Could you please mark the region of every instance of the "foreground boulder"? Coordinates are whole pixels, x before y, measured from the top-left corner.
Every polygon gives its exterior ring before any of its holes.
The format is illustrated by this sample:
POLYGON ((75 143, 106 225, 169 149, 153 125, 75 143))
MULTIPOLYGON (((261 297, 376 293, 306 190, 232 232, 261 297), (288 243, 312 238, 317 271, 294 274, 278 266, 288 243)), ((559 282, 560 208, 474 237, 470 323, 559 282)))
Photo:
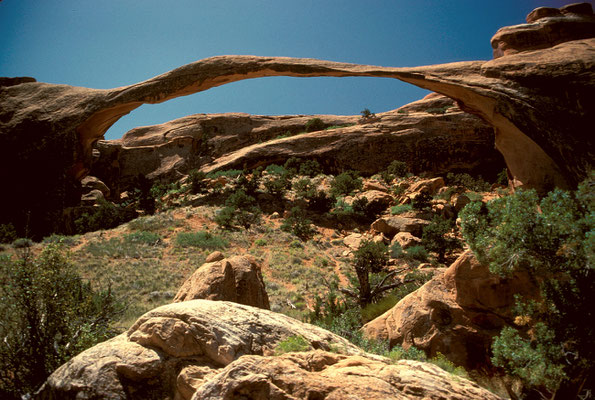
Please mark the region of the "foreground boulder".
POLYGON ((507 279, 492 274, 487 267, 478 262, 471 252, 467 250, 444 273, 438 275, 414 292, 405 297, 395 306, 387 312, 366 324, 363 329, 368 337, 389 341, 390 346, 400 345, 406 348, 413 346, 423 350, 431 357, 441 353, 458 365, 464 366, 467 370, 482 369, 490 366, 490 349, 493 337, 499 333, 501 329, 513 321, 512 308, 515 303, 515 294, 538 296, 538 287, 527 275, 519 273, 507 279))
POLYGON ((110 399, 233 399, 242 397, 254 399, 326 398, 330 399, 349 398, 351 392, 359 398, 432 399, 498 399, 495 395, 466 380, 452 377, 436 368, 423 363, 403 362, 391 367, 384 358, 368 354, 342 338, 318 327, 297 321, 287 316, 248 306, 223 301, 193 300, 160 307, 143 315, 127 332, 83 352, 56 370, 47 380, 35 397, 39 399, 93 398, 110 399), (274 357, 274 350, 279 342, 295 336, 302 337, 306 350, 319 350, 274 357), (339 353, 328 353, 329 349, 339 353))
POLYGON ((349 356, 317 350, 312 352, 291 353, 276 357, 245 356, 235 361, 209 379, 208 383, 201 385, 195 393, 191 400, 211 400, 244 398, 258 400, 281 399, 376 399, 380 400, 393 399, 418 399, 465 400, 476 399, 495 400, 499 397, 465 379, 455 378, 443 370, 433 365, 416 361, 402 360, 393 365, 360 356, 349 356))
POLYGON ((204 264, 195 271, 184 283, 174 298, 174 302, 178 302, 199 299, 229 301, 266 309, 270 309, 269 299, 266 291, 260 265, 251 256, 238 256, 227 259, 222 259, 204 264))

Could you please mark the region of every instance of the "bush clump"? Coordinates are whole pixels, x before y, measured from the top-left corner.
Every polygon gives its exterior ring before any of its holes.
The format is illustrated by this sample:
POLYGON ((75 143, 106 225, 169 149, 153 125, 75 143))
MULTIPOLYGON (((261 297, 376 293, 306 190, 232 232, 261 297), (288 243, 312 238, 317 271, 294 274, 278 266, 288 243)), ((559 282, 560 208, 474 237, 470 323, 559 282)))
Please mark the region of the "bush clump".
POLYGON ((306 214, 304 210, 298 207, 293 207, 289 217, 285 219, 281 227, 282 230, 289 232, 293 234, 302 240, 306 241, 313 236, 318 231, 312 226, 312 222, 306 218, 306 214))
POLYGON ((180 247, 197 247, 202 249, 211 250, 222 249, 229 246, 229 242, 226 240, 209 232, 203 231, 199 231, 197 232, 182 232, 178 233, 175 239, 176 245, 180 247))
POLYGON ((324 122, 319 118, 313 118, 306 122, 305 128, 306 132, 311 132, 323 130, 325 126, 324 122))
POLYGON ((349 195, 353 192, 357 190, 361 190, 363 186, 362 179, 356 171, 347 171, 338 175, 332 180, 331 185, 331 194, 335 196, 345 195, 349 195))

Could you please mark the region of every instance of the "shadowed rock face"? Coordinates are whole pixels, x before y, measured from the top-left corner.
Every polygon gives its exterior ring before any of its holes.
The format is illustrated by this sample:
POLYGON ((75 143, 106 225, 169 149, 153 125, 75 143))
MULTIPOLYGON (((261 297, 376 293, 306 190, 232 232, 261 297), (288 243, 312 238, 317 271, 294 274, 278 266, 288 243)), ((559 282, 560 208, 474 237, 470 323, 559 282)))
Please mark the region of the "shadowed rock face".
POLYGON ((0 215, 0 222, 14 221, 20 228, 29 224, 32 231, 50 230, 51 221, 56 218, 64 207, 78 202, 80 194, 70 179, 80 179, 88 173, 92 158, 92 146, 119 118, 145 103, 158 103, 239 80, 270 76, 308 77, 313 76, 372 76, 398 79, 454 98, 464 110, 478 115, 496 129, 496 146, 504 156, 515 186, 533 187, 545 192, 554 186, 571 187, 584 178, 592 164, 594 152, 590 133, 595 121, 595 39, 588 38, 560 43, 553 47, 503 56, 491 61, 472 61, 411 68, 393 68, 280 57, 226 56, 213 57, 186 65, 146 81, 116 89, 100 90, 35 82, 2 80, 0 90, 0 178, 12 193, 0 215), (21 216, 14 210, 23 210, 21 216))

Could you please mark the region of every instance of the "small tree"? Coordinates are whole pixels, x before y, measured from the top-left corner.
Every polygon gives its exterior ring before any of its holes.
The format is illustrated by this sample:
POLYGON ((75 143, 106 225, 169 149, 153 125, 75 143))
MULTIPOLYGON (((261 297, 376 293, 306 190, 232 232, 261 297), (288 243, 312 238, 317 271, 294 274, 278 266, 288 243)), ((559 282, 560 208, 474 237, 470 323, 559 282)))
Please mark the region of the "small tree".
POLYGON ((38 257, 34 257, 30 247, 31 243, 21 239, 16 243, 18 256, 16 260, 6 256, 0 257, 0 338, 0 396, 4 399, 16 399, 35 390, 56 368, 81 351, 116 334, 110 327, 111 321, 123 310, 110 291, 93 291, 91 284, 82 280, 77 274, 59 244, 49 244, 38 257))
POLYGON ((493 362, 519 377, 530 388, 551 394, 557 399, 578 398, 580 393, 593 390, 595 375, 595 327, 594 321, 595 287, 594 257, 595 253, 595 185, 592 179, 579 186, 579 190, 574 193, 556 189, 540 201, 535 191, 518 191, 514 195, 492 200, 486 205, 479 202, 470 203, 461 212, 463 235, 480 261, 487 263, 491 271, 506 277, 518 271, 524 271, 541 284, 541 300, 519 299, 515 312, 519 317, 517 325, 504 329, 493 345, 493 362))
POLYGON ((436 215, 432 220, 430 224, 423 229, 422 244, 426 249, 437 253, 438 257, 438 262, 443 263, 445 260, 445 255, 449 252, 461 247, 460 241, 456 238, 447 236, 452 230, 454 225, 452 220, 446 220, 436 215))
POLYGON ((281 227, 282 230, 292 233, 302 240, 306 241, 314 235, 316 231, 312 226, 312 222, 306 218, 306 214, 304 210, 298 207, 293 207, 291 210, 290 217, 286 218, 281 227))
POLYGON ((335 196, 344 195, 348 195, 356 190, 360 190, 362 188, 363 184, 362 180, 359 175, 356 171, 347 171, 338 175, 332 180, 331 185, 331 194, 335 196))
POLYGON ((311 132, 323 130, 325 126, 324 122, 319 118, 313 118, 306 122, 305 128, 306 132, 311 132))
POLYGON ((412 204, 412 208, 416 210, 423 211, 431 209, 431 203, 432 197, 427 192, 423 191, 415 196, 412 201, 411 204, 412 204))

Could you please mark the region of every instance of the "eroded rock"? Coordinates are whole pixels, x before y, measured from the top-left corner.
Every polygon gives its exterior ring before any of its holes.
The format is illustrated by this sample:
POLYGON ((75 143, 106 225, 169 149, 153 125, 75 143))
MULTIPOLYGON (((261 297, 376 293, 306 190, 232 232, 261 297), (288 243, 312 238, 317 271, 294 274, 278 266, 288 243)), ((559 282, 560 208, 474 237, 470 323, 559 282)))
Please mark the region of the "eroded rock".
POLYGON ((266 291, 260 265, 251 256, 238 256, 225 259, 222 254, 214 254, 212 262, 207 262, 197 269, 184 283, 174 298, 174 302, 178 302, 199 299, 229 301, 266 309, 270 309, 269 299, 266 291))

